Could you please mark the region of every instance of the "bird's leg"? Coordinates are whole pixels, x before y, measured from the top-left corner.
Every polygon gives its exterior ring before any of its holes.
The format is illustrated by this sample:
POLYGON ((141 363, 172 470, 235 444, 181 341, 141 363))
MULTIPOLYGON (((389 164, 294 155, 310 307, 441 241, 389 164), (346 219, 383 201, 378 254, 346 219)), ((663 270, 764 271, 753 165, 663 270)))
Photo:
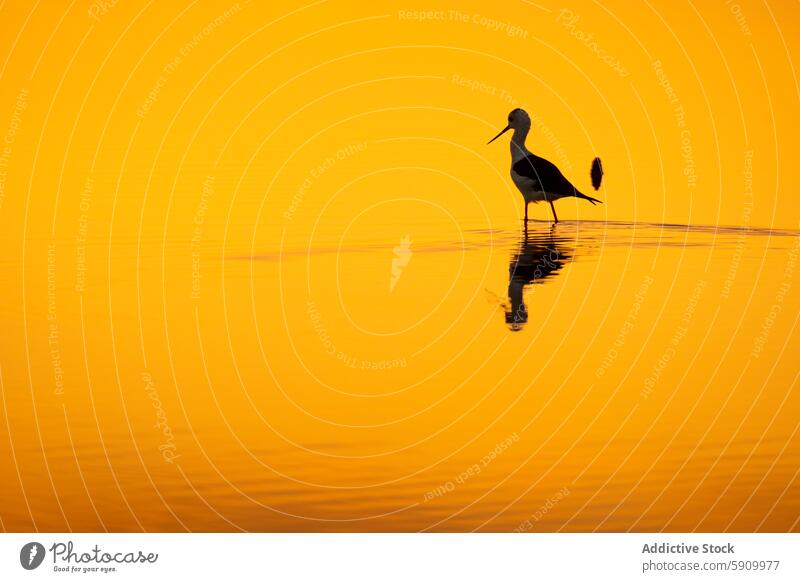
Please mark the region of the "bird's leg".
POLYGON ((525 205, 525 217, 524 219, 527 226, 528 218, 528 206, 529 204, 526 200, 525 205))
POLYGON ((554 222, 557 223, 559 222, 557 216, 554 206, 553 201, 549 201, 549 203, 551 207, 554 219, 554 222))

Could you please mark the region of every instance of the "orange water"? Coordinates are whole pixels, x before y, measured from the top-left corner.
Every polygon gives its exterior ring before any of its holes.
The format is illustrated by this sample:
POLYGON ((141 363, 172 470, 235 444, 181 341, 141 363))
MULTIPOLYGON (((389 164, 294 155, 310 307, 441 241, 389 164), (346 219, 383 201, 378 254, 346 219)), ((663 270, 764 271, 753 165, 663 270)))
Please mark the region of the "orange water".
POLYGON ((3 392, 19 480, 10 462, 3 485, 3 521, 8 529, 145 530, 569 530, 796 530, 797 401, 798 294, 780 291, 800 249, 800 232, 593 222, 532 223, 527 236, 514 229, 461 228, 458 237, 449 236, 447 223, 431 222, 405 233, 406 225, 382 220, 341 245, 332 237, 309 246, 285 241, 284 250, 235 251, 201 260, 202 282, 198 299, 187 299, 186 275, 168 267, 170 258, 147 246, 118 245, 111 255, 119 273, 71 302, 57 301, 57 345, 64 392, 56 395, 44 333, 46 312, 28 314, 30 369, 20 348, 21 382, 11 382, 13 366, 5 365, 3 392), (410 257, 391 291, 392 263, 404 234, 412 237, 410 257), (516 286, 522 288, 528 323, 506 324, 516 286), (120 266, 140 262, 136 277, 120 266))
POLYGON ((577 2, 429 2, 140 2, 114 3, 0 2, 0 385, 0 527, 10 530, 520 531, 798 531, 798 350, 800 205, 797 191, 800 20, 795 3, 781 2, 577 2), (532 206, 528 238, 521 232, 522 200, 508 177, 508 135, 486 146, 518 105, 534 118, 528 147, 556 163, 577 186, 605 203, 556 202, 562 223, 550 230, 546 206, 532 206), (607 172, 599 193, 590 189, 588 167, 598 154, 607 172))

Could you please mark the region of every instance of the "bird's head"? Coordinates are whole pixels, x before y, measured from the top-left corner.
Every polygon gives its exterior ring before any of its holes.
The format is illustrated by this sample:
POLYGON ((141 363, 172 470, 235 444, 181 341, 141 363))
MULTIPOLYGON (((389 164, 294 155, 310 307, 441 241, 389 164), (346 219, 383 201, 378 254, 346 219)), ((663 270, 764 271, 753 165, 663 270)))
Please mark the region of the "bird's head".
POLYGON ((508 118, 508 125, 490 141, 487 143, 491 143, 509 130, 513 129, 516 131, 521 131, 526 132, 530 129, 531 121, 527 112, 520 108, 516 108, 509 113, 508 118))

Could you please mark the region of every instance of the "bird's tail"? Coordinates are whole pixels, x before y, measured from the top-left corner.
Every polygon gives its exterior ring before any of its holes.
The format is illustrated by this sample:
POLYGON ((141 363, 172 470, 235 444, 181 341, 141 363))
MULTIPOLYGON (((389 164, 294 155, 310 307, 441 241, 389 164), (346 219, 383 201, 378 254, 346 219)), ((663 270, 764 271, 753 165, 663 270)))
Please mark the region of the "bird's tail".
POLYGON ((602 203, 603 202, 597 199, 586 195, 576 190, 576 197, 581 198, 579 199, 584 199, 590 202, 594 205, 597 203, 602 203))

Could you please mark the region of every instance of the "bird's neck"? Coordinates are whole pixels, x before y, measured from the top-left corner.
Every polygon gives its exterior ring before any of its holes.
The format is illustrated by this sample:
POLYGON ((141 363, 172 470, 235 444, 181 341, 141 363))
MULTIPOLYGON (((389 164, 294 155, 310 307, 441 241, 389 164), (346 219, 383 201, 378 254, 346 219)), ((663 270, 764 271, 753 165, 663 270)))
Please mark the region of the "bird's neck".
POLYGON ((529 153, 525 145, 526 138, 530 129, 526 128, 521 128, 519 129, 515 129, 510 143, 512 161, 515 162, 525 157, 529 153))

